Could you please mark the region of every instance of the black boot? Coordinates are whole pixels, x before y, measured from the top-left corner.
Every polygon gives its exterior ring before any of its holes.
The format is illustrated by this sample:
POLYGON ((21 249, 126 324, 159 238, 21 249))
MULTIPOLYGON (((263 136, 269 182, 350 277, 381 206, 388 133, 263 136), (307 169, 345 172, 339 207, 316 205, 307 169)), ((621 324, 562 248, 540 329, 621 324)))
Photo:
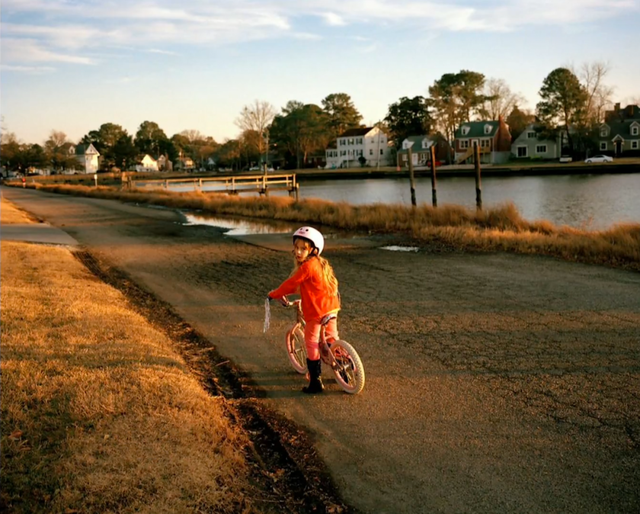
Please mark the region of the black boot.
POLYGON ((308 394, 313 394, 322 393, 324 389, 324 386, 320 377, 321 373, 321 360, 313 360, 307 359, 307 365, 309 373, 310 380, 308 386, 302 387, 302 392, 308 394))

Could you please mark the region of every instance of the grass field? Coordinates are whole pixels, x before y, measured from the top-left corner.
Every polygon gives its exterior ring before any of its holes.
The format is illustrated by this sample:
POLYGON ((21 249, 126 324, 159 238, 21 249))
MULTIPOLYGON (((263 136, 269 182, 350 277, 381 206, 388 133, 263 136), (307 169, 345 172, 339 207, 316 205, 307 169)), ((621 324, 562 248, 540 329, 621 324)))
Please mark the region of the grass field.
MULTIPOLYGON (((248 442, 244 433, 230 422, 225 398, 208 395, 174 349, 170 340, 129 307, 126 300, 119 292, 98 280, 64 247, 1 242, 2 278, 1 444, 0 511, 22 513, 81 513, 130 512, 169 513, 192 512, 256 512, 245 457, 248 442)), ((2 224, 29 222, 27 217, 3 199, 1 207, 2 224)))

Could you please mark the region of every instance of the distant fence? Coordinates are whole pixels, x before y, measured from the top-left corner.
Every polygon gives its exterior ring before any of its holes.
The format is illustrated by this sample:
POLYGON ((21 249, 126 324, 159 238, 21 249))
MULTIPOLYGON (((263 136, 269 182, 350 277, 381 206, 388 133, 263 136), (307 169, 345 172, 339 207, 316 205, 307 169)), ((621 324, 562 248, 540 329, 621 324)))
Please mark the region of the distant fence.
POLYGON ((270 191, 286 190, 290 196, 294 196, 298 199, 299 186, 295 174, 288 174, 266 175, 257 175, 218 177, 184 178, 147 180, 131 178, 130 187, 139 189, 154 188, 172 189, 190 187, 195 191, 220 192, 229 194, 252 193, 268 196, 270 191))

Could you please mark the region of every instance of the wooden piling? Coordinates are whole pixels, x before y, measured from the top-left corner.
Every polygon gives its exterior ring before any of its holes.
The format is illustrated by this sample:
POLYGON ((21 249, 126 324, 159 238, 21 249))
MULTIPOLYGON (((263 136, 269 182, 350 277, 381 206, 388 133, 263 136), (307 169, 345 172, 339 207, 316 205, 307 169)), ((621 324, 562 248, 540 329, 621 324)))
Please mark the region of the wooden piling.
POLYGON ((432 145, 430 149, 431 163, 431 173, 432 195, 432 206, 437 208, 437 190, 436 167, 436 162, 435 145, 432 145))
POLYGON ((479 150, 477 141, 473 141, 473 145, 475 176, 476 198, 476 206, 478 210, 482 209, 482 203, 481 180, 481 171, 479 150))
POLYGON ((408 163, 410 178, 410 183, 411 201, 412 207, 416 207, 417 203, 416 202, 415 185, 413 165, 412 160, 412 156, 411 147, 407 148, 408 156, 408 163))

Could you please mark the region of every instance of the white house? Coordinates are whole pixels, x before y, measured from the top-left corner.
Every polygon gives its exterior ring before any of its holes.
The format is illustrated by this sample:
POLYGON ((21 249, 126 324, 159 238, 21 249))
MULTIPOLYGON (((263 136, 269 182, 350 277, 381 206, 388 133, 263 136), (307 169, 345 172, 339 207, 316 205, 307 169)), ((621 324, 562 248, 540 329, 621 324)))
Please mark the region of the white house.
POLYGON ((151 172, 158 171, 158 162, 154 158, 147 154, 142 158, 142 159, 140 164, 136 165, 136 172, 151 172))
POLYGON ((386 166, 390 165, 391 152, 388 139, 385 133, 377 127, 361 127, 347 130, 338 137, 335 146, 326 149, 326 168, 329 169, 353 167, 361 167, 361 157, 364 158, 365 165, 372 166, 386 166))
POLYGON ((99 160, 100 154, 92 144, 79 144, 74 147, 72 145, 69 149, 69 153, 75 157, 82 167, 83 173, 91 174, 96 173, 99 168, 99 160))

